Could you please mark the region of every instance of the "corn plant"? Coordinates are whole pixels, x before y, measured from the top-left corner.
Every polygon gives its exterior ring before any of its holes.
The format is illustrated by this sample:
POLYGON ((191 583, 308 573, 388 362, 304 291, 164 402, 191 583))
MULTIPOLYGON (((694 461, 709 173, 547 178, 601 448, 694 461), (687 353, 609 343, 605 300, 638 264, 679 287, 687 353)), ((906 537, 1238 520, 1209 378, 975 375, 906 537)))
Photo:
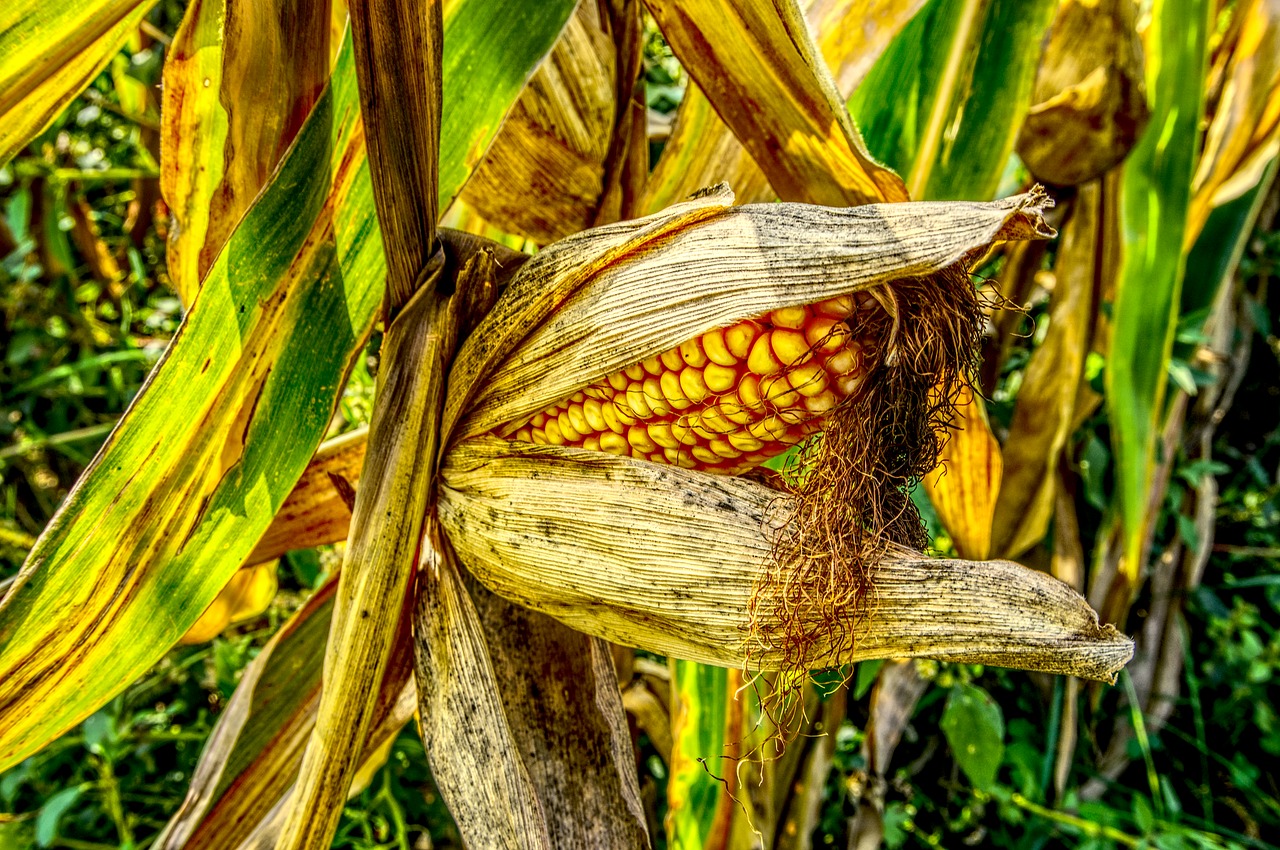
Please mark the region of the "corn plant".
MULTIPOLYGON (((344 802, 412 716, 463 840, 473 847, 648 847, 626 712, 666 751, 672 773, 668 833, 675 847, 780 846, 809 832, 829 755, 809 732, 838 718, 842 698, 821 702, 804 672, 873 659, 938 658, 1068 675, 1074 705, 1082 680, 1113 681, 1135 650, 1121 629, 1141 628, 1132 697, 1145 710, 1180 659, 1176 605, 1129 619, 1146 577, 1161 588, 1198 583, 1212 537, 1209 483, 1180 507, 1200 533, 1182 549, 1157 540, 1159 511, 1187 428, 1201 460, 1230 376, 1218 360, 1242 314, 1231 275, 1275 172, 1280 11, 1271 1, 1074 2, 777 0, 350 2, 205 0, 191 4, 166 58, 161 129, 161 184, 171 215, 168 267, 188 312, 165 356, 0 598, 0 770, 24 759, 94 712, 181 640, 204 640, 270 596, 269 562, 289 550, 343 541, 342 570, 287 621, 250 666, 208 743, 184 803, 153 847, 328 846, 344 802), (647 25, 657 27, 691 80, 656 163, 642 83, 647 25), (1115 454, 1097 540, 1080 535, 1076 433, 1102 408, 1115 454), (382 339, 371 425, 324 442, 345 379, 376 331, 382 339), (1025 336, 1018 308, 1051 276, 1048 328, 1022 369, 1002 368, 1025 336), (910 490, 921 480, 954 551, 935 559, 910 490), (673 658, 670 672, 633 658, 631 646, 673 658), (1182 350, 1187 314, 1199 317, 1197 350, 1182 350), (983 400, 1017 400, 1002 421, 983 400), (698 762, 728 758, 721 778, 698 762)), ((0 158, 9 158, 103 67, 149 9, 146 0, 92 0, 63 6, 20 0, 0 15, 0 158)), ((872 697, 870 775, 882 778, 920 687, 912 665, 886 663, 872 697)), ((1127 740, 1117 731, 1099 767, 1123 769, 1127 740)), ((866 835, 874 834, 884 783, 868 785, 866 835)))

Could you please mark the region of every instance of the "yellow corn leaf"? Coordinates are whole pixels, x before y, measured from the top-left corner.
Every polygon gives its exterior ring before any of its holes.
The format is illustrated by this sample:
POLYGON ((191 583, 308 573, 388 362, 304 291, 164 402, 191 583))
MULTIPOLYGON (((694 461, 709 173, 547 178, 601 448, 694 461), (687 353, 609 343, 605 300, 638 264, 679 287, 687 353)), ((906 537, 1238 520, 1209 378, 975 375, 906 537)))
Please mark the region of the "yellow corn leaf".
POLYGON ((1059 248, 1048 330, 1041 345, 1034 351, 1025 372, 1004 449, 1006 481, 996 505, 995 528, 995 551, 1006 557, 1016 557, 1042 540, 1053 515, 1058 463, 1075 426, 1075 408, 1093 328, 1095 277, 1106 268, 1097 261, 1105 236, 1101 184, 1096 182, 1081 186, 1059 248))
POLYGON ((61 113, 64 107, 103 70, 127 38, 137 28, 155 0, 92 0, 88 2, 47 2, 43 0, 24 0, 6 5, 0 13, 0 165, 8 162, 15 152, 46 127, 61 113))
POLYGON ((765 669, 796 663, 811 668, 872 658, 924 656, 1069 674, 1110 681, 1132 654, 1132 643, 1110 626, 1099 626, 1097 616, 1075 592, 1049 576, 1006 561, 936 560, 892 549, 874 570, 875 595, 854 636, 820 630, 825 636, 806 657, 788 660, 771 647, 751 644, 745 628, 755 587, 772 551, 762 529, 779 493, 753 481, 674 468, 586 451, 475 438, 457 445, 445 459, 439 496, 439 517, 463 564, 490 589, 589 634, 686 659, 732 667, 748 664, 765 669))
MULTIPOLYGON (((209 850, 234 850, 253 835, 260 842, 249 846, 273 847, 286 810, 281 801, 288 799, 318 707, 324 650, 332 615, 337 579, 328 581, 286 622, 248 666, 206 744, 184 801, 153 845, 158 850, 199 847, 209 850)), ((382 764, 377 754, 387 748, 412 715, 418 704, 412 676, 407 610, 403 615, 396 652, 381 683, 371 731, 359 757, 365 766, 382 764)))
POLYGON ((1213 208, 1241 195, 1257 183, 1265 166, 1280 150, 1280 0, 1250 0, 1237 7, 1236 14, 1245 16, 1234 49, 1230 54, 1221 96, 1206 136, 1203 151, 1192 185, 1193 192, 1184 240, 1187 250, 1193 245, 1213 208))
MULTIPOLYGON (((748 152, 719 117, 696 83, 689 83, 680 105, 673 130, 647 183, 642 209, 652 213, 686 198, 696 190, 723 181, 733 186, 739 203, 764 202, 776 197, 767 179, 748 152)), ((818 49, 834 75, 838 91, 847 98, 902 26, 924 5, 923 0, 818 0, 807 4, 806 18, 815 35, 818 49)))
POLYGON ((594 4, 583 4, 570 20, 554 49, 531 79, 460 197, 483 217, 511 233, 520 234, 540 243, 548 243, 592 226, 604 188, 605 164, 615 120, 615 47, 600 27, 600 12, 594 4))
POLYGON ((991 431, 983 402, 974 398, 971 390, 966 389, 956 407, 957 423, 940 453, 940 466, 925 479, 925 486, 932 503, 962 558, 982 560, 991 556, 992 523, 998 495, 1002 491, 1003 461, 999 445, 991 431))
POLYGON ((214 601, 181 639, 179 643, 190 644, 203 643, 222 633, 230 625, 256 617, 265 611, 274 597, 277 587, 276 575, 277 561, 271 561, 266 563, 242 568, 236 572, 214 601))
POLYGON ((895 173, 875 163, 867 153, 794 0, 686 0, 649 4, 652 13, 678 58, 727 124, 744 144, 781 199, 841 206, 908 199, 904 185, 895 173))
POLYGON ((223 0, 199 0, 190 4, 165 58, 161 120, 161 189, 175 220, 167 246, 167 268, 182 301, 190 306, 203 277, 227 239, 266 182, 321 93, 328 77, 330 21, 326 2, 318 4, 304 0, 234 3, 223 0))

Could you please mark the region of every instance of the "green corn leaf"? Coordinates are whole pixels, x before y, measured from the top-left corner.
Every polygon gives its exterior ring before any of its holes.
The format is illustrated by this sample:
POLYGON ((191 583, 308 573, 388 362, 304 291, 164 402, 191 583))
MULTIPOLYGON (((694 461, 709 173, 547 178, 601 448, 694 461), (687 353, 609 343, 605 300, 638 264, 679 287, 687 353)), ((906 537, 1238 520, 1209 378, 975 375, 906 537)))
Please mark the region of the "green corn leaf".
POLYGON ((1210 5, 1202 0, 1155 0, 1146 40, 1147 86, 1152 115, 1146 131, 1124 165, 1121 211, 1125 251, 1118 282, 1110 356, 1105 378, 1115 457, 1116 484, 1123 525, 1125 558, 1121 569, 1131 589, 1137 584, 1148 503, 1168 377, 1168 368, 1179 311, 1184 263, 1183 243, 1203 101, 1203 84, 1210 5))
POLYGON ((1029 102, 1043 37, 1056 5, 1052 0, 933 0, 899 33, 848 102, 850 110, 872 155, 904 175, 913 200, 986 200, 994 197, 1029 102))
MULTIPOLYGON (((272 179, 213 264, 173 344, 122 422, 38 542, 0 610, 0 771, 30 754, 89 714, 155 662, 199 616, 249 553, 308 462, 326 428, 345 375, 373 321, 381 296, 385 270, 365 155, 352 53, 345 46, 331 82, 272 179)), ((440 201, 443 207, 455 196, 539 59, 548 51, 575 4, 538 5, 458 0, 446 20, 440 201)))
POLYGON ((733 814, 733 790, 717 778, 735 779, 734 762, 718 758, 732 753, 730 748, 742 741, 743 729, 732 729, 729 722, 743 713, 733 698, 735 672, 725 668, 684 661, 674 661, 672 679, 674 744, 669 768, 667 830, 672 846, 687 850, 722 846, 723 840, 715 837, 727 834, 733 814))

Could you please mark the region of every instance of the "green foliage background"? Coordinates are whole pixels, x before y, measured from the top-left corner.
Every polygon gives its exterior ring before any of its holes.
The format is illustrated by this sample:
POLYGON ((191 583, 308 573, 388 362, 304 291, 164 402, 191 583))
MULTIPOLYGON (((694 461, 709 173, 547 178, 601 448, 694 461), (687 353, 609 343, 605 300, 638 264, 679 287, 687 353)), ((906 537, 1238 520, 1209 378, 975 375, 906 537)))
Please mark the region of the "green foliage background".
MULTIPOLYGON (((887 847, 968 846, 1019 848, 1150 846, 1162 848, 1265 847, 1280 833, 1280 787, 1273 766, 1280 757, 1280 423, 1280 293, 1272 283, 1280 266, 1280 232, 1258 232, 1248 245, 1241 276, 1254 304, 1251 366, 1217 441, 1213 469, 1180 468, 1168 497, 1172 524, 1184 489, 1206 471, 1216 476, 1220 493, 1215 552, 1205 580, 1188 605, 1185 679, 1168 725, 1147 737, 1141 716, 1127 716, 1136 731, 1132 766, 1088 799, 1071 797, 1048 806, 1064 681, 1002 670, 919 662, 930 684, 898 753, 886 817, 887 847)), ((158 192, 156 87, 167 37, 180 19, 182 3, 168 0, 150 14, 151 35, 131 44, 58 121, 0 173, 0 581, 8 579, 157 360, 182 317, 164 266, 165 213, 158 192)), ((335 559, 331 550, 294 553, 280 563, 280 593, 268 612, 205 645, 175 649, 147 675, 70 734, 0 777, 0 847, 146 848, 179 804, 205 739, 246 664, 285 617, 321 583, 335 559)), ((457 836, 433 786, 417 734, 408 728, 395 743, 386 764, 347 808, 335 847, 457 847, 457 836)), ((855 672, 849 711, 837 734, 836 768, 829 779, 816 846, 842 846, 868 706, 867 692, 876 664, 855 672)), ((1100 709, 1082 730, 1067 787, 1091 788, 1093 759, 1108 743, 1097 738, 1099 719, 1116 714, 1120 689, 1086 691, 1100 709)), ((646 50, 650 106, 668 113, 680 102, 683 74, 656 37, 646 50)), ((642 735, 638 756, 656 844, 661 848, 665 767, 642 735)), ((330 431, 337 433, 368 420, 369 370, 359 368, 330 431)), ((1108 424, 1101 413, 1087 427, 1079 457, 1105 468, 1108 424)), ((1025 357, 1011 356, 992 414, 1006 414, 1025 357)))

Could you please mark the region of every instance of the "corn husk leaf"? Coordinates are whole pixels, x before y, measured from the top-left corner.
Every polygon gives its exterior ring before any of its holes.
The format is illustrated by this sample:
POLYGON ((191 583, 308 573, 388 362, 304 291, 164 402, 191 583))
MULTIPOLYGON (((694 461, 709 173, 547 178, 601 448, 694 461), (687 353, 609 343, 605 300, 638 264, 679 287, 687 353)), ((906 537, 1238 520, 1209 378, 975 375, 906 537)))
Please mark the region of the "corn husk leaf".
POLYGON ((648 218, 583 233, 541 252, 521 269, 504 295, 460 351, 451 374, 452 389, 445 420, 446 428, 466 415, 457 436, 480 434, 542 409, 611 372, 673 347, 706 331, 780 307, 808 303, 904 277, 925 276, 956 264, 976 249, 997 240, 1049 236, 1039 211, 1043 195, 1025 195, 985 204, 888 204, 839 209, 783 204, 725 208, 728 195, 710 195, 648 218))
POLYGON ((69 102, 104 69, 154 4, 154 0, 96 0, 92 2, 50 3, 39 0, 26 0, 7 5, 0 15, 0 165, 4 165, 28 141, 51 124, 69 102))
POLYGON ((1120 216, 1125 236, 1124 253, 1114 304, 1112 334, 1105 375, 1106 393, 1115 461, 1116 491, 1123 521, 1124 557, 1121 573, 1128 590, 1136 588, 1142 568, 1141 555, 1168 379, 1167 370, 1178 318, 1185 255, 1183 250, 1197 137, 1203 106, 1202 84, 1210 6, 1203 0, 1155 0, 1146 37, 1147 87, 1152 113, 1150 125, 1125 163, 1120 216))
POLYGON ((903 201, 908 197, 899 177, 870 158, 794 0, 685 0, 671 3, 649 3, 650 10, 677 57, 768 178, 774 190, 784 200, 844 206, 882 201, 903 201))
MULTIPOLYGON (((788 659, 766 644, 754 645, 747 631, 752 594, 772 550, 764 532, 766 518, 779 493, 753 481, 694 472, 584 451, 476 438, 456 445, 443 462, 439 500, 439 518, 464 565, 494 592, 593 635, 685 659, 726 666, 782 667, 791 664, 814 667, 882 657, 921 656, 1025 668, 1109 681, 1131 655, 1132 643, 1109 626, 1101 626, 1084 600, 1056 579, 1006 561, 933 560, 895 549, 880 562, 873 575, 874 594, 855 634, 826 634, 808 658, 788 659)), ((768 623, 768 601, 756 611, 768 623)))
POLYGON ((203 278, 234 228, 266 183, 320 95, 329 76, 329 20, 327 6, 292 0, 239 4, 218 0, 203 0, 190 4, 165 58, 160 138, 161 190, 174 218, 165 256, 172 281, 184 304, 191 304, 203 278), (266 77, 279 82, 263 87, 266 77))
MULTIPOLYGON (((474 644, 492 673, 505 720, 498 726, 509 731, 508 745, 528 774, 543 827, 552 847, 648 847, 649 843, 634 765, 634 756, 610 649, 603 641, 577 632, 548 617, 502 599, 469 578, 458 584, 458 609, 445 615, 445 620, 473 609, 483 644, 474 644)), ((424 728, 432 728, 431 762, 465 839, 472 846, 493 846, 494 832, 484 830, 483 822, 457 816, 458 811, 475 812, 472 787, 491 782, 495 768, 484 759, 485 747, 476 745, 476 731, 456 722, 455 703, 468 686, 467 663, 449 652, 453 644, 437 643, 442 626, 419 621, 419 665, 430 664, 436 697, 422 702, 424 728), (453 777, 446 788, 444 776, 453 777)), ((450 605, 442 588, 433 605, 450 605)))
MULTIPOLYGON (((718 115, 696 83, 690 82, 683 95, 672 132, 646 185, 642 209, 653 213, 686 197, 702 187, 725 181, 733 187, 739 203, 771 201, 776 195, 759 166, 718 115)), ((836 86, 842 97, 849 96, 896 34, 924 4, 923 0, 879 0, 869 3, 852 0, 819 0, 806 4, 805 15, 816 40, 819 51, 835 77, 836 86)))
POLYGON ((1043 540, 1054 511, 1058 463, 1074 429, 1075 405, 1093 327, 1095 275, 1111 273, 1107 265, 1095 261, 1104 250, 1115 221, 1106 222, 1100 182, 1081 186, 1061 242, 1055 267, 1055 281, 1044 342, 1033 352, 1025 371, 1005 446, 1007 482, 996 505, 995 531, 996 551, 1007 557, 1016 557, 1043 540))

